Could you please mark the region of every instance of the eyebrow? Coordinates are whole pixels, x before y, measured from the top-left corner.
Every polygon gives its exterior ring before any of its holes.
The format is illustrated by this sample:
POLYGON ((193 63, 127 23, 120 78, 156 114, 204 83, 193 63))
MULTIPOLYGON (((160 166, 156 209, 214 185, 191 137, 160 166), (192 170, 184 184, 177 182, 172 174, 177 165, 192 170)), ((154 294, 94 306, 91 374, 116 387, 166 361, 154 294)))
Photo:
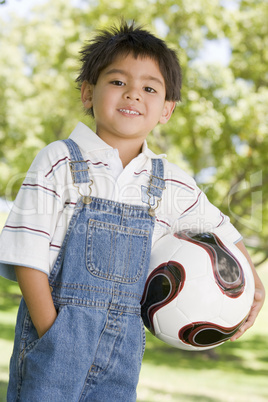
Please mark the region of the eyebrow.
MULTIPOLYGON (((164 86, 164 85, 163 81, 156 77, 149 74, 147 75, 143 75, 140 77, 141 79, 154 81, 158 83, 162 86, 164 86)), ((117 73, 121 74, 125 76, 129 76, 128 72, 125 71, 120 69, 114 69, 116 68, 109 70, 104 74, 107 75, 111 75, 115 73, 117 73)))

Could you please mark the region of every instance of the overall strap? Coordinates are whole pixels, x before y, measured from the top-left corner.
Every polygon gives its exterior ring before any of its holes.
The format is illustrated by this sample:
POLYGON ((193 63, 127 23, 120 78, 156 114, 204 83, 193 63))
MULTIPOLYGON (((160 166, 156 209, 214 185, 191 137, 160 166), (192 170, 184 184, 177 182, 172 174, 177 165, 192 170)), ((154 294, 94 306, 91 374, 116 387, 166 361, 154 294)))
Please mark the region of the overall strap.
POLYGON ((161 201, 162 197, 162 193, 165 188, 164 171, 164 166, 163 161, 164 160, 156 158, 158 159, 152 159, 152 173, 151 173, 149 185, 147 193, 148 196, 149 212, 150 215, 153 216, 155 215, 155 209, 157 209, 161 201), (154 197, 158 198, 156 205, 155 206, 154 197), (150 201, 153 200, 153 202, 150 201))
POLYGON ((69 163, 73 181, 73 185, 78 188, 78 193, 82 196, 82 200, 84 204, 90 204, 92 201, 91 194, 92 190, 91 187, 93 182, 90 178, 88 173, 89 169, 87 162, 83 160, 83 157, 80 150, 78 146, 74 141, 70 139, 65 139, 67 140, 63 140, 69 149, 71 160, 69 163), (79 183, 89 183, 88 188, 88 194, 82 194, 80 191, 79 183))
POLYGON ((87 162, 83 160, 83 157, 79 148, 77 144, 71 139, 64 139, 66 140, 62 140, 67 146, 69 150, 70 154, 71 160, 69 163, 72 176, 74 185, 75 184, 86 183, 90 182, 89 174, 88 172, 89 170, 87 162))

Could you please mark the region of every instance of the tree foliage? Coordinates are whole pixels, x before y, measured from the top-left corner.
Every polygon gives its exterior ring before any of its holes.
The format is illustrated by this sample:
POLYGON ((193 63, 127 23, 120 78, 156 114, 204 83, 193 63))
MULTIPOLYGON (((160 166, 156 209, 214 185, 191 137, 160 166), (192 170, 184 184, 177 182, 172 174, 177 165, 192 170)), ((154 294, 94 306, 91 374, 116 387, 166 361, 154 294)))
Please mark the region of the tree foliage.
MULTIPOLYGON (((78 68, 78 53, 84 41, 88 39, 93 30, 117 22, 122 16, 127 20, 135 20, 166 40, 178 53, 183 69, 183 84, 182 99, 168 125, 157 127, 149 140, 151 147, 156 151, 167 152, 170 159, 180 165, 195 177, 212 202, 229 215, 232 221, 245 237, 248 244, 254 246, 256 253, 262 249, 261 258, 268 258, 267 237, 267 214, 268 168, 267 164, 268 144, 267 112, 268 108, 268 24, 268 2, 256 0, 221 1, 215 0, 176 0, 116 0, 112 2, 105 0, 76 1, 66 0, 49 0, 36 6, 24 18, 14 14, 9 19, 1 21, 0 42, 0 92, 0 195, 13 198, 35 154, 47 143, 68 136, 79 119, 94 127, 94 122, 83 115, 79 94, 74 83, 78 68), (208 49, 207 44, 223 39, 229 42, 231 54, 229 63, 219 63, 215 55, 213 63, 199 56, 208 49)), ((18 2, 18 8, 24 6, 18 2)))

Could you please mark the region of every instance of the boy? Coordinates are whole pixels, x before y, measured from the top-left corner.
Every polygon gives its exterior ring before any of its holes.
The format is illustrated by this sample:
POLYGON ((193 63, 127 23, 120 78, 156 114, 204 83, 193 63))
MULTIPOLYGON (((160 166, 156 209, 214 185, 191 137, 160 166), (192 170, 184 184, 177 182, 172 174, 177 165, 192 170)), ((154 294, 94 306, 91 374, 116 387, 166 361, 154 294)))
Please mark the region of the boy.
MULTIPOLYGON (((55 142, 39 153, 32 165, 18 195, 2 234, 1 243, 2 275, 18 280, 23 296, 18 315, 13 355, 11 360, 8 401, 48 401, 135 401, 139 372, 145 345, 145 336, 140 314, 140 302, 146 277, 152 244, 165 233, 194 228, 203 231, 212 230, 227 236, 247 255, 239 234, 221 212, 211 204, 188 175, 163 159, 163 155, 155 155, 147 148, 146 137, 158 123, 165 124, 169 119, 180 96, 181 70, 175 54, 165 43, 148 32, 133 25, 122 24, 121 28, 104 31, 83 49, 81 71, 77 80, 80 85, 82 102, 86 110, 96 119, 96 134, 80 122, 68 140, 55 142)), ((237 337, 252 325, 264 301, 264 289, 252 265, 256 286, 256 295, 251 314, 237 337)))

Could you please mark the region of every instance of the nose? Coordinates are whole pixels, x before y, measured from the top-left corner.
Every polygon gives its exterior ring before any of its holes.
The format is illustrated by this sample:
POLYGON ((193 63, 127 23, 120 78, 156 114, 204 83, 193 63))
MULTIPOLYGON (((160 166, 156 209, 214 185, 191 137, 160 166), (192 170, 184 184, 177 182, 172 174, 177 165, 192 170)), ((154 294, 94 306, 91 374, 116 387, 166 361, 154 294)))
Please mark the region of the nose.
POLYGON ((131 100, 140 101, 142 97, 141 96, 139 89, 134 86, 130 86, 132 87, 128 87, 125 92, 125 98, 129 100, 131 100))

